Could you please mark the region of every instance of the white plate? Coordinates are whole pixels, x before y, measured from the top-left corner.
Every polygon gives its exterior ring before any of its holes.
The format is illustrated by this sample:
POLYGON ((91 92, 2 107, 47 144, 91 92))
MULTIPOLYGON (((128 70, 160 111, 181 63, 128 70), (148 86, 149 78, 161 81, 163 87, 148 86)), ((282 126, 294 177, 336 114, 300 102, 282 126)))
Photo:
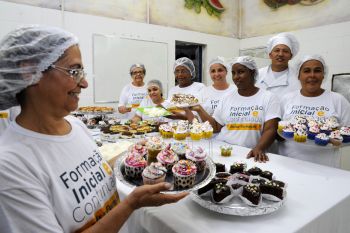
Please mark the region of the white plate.
POLYGON ((302 5, 310 6, 311 5, 315 5, 325 0, 301 0, 300 3, 302 5))
POLYGON ((278 202, 270 201, 263 198, 260 204, 256 207, 250 206, 246 204, 237 196, 232 199, 229 203, 221 204, 217 204, 212 202, 210 196, 200 196, 195 192, 191 192, 190 197, 197 203, 201 206, 212 211, 220 213, 229 215, 246 216, 252 216, 268 214, 276 211, 281 208, 284 204, 286 199, 286 195, 283 200, 278 202))

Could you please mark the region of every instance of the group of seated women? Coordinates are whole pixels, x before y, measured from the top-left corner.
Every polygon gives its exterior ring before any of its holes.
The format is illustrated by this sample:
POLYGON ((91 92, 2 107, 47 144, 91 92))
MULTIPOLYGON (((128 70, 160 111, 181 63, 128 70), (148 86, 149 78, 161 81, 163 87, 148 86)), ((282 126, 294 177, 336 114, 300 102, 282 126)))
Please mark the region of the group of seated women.
MULTIPOLYGON (((268 49, 272 64, 259 70, 253 58, 246 56, 237 57, 227 62, 221 57, 214 58, 209 63, 209 73, 213 84, 206 87, 202 83, 194 82, 195 68, 193 62, 185 57, 180 58, 175 61, 173 71, 178 85, 170 89, 168 93, 168 100, 163 98, 162 86, 159 81, 152 80, 146 85, 142 84, 148 94, 141 102, 141 106, 161 106, 166 107, 174 94, 191 94, 198 98, 201 104, 183 109, 183 116, 177 113, 169 118, 187 119, 191 121, 194 117, 204 121, 209 121, 218 135, 216 139, 224 141, 228 143, 252 148, 247 157, 254 157, 256 161, 264 162, 268 160, 266 152, 270 151, 284 155, 334 167, 340 167, 340 157, 339 148, 335 147, 322 148, 283 140, 276 142, 278 122, 292 119, 298 116, 311 117, 318 121, 324 121, 331 117, 335 117, 341 126, 350 126, 350 104, 342 95, 322 88, 322 83, 327 74, 327 65, 320 55, 304 56, 294 69, 288 63, 297 54, 299 47, 298 42, 292 34, 282 33, 268 40, 268 49), (226 76, 228 72, 232 72, 232 79, 235 86, 227 82, 226 76), (316 111, 296 111, 300 109, 319 109, 316 111)), ((138 111, 132 120, 137 121, 143 119, 142 115, 138 111)), ((145 73, 144 65, 133 65, 132 67, 143 67, 143 78, 145 73)), ((136 85, 136 77, 133 77, 132 85, 136 85)))

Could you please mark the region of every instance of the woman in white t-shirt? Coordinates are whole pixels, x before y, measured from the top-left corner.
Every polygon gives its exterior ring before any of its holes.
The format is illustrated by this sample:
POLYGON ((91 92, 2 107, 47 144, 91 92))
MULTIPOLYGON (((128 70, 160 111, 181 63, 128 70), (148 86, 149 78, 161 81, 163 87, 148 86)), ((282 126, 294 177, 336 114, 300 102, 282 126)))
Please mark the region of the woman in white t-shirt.
MULTIPOLYGON (((340 125, 341 126, 350 126, 350 103, 340 94, 322 89, 321 85, 327 72, 327 67, 322 57, 318 55, 313 55, 311 56, 305 56, 301 61, 298 67, 298 78, 301 84, 301 89, 290 93, 282 98, 282 120, 289 120, 293 119, 297 116, 312 117, 318 122, 323 122, 330 117, 335 117, 340 125)), ((280 142, 279 149, 279 153, 286 156, 308 161, 333 167, 340 167, 340 155, 339 148, 332 146, 323 147, 315 145, 306 145, 292 141, 280 142)))
POLYGON ((202 106, 207 113, 211 115, 213 114, 216 108, 225 95, 233 92, 237 88, 233 85, 228 83, 226 78, 227 74, 227 68, 225 62, 225 58, 218 56, 210 61, 208 65, 209 67, 209 73, 212 80, 213 84, 202 89, 200 95, 202 106))
MULTIPOLYGON (((168 106, 167 102, 163 97, 163 90, 161 82, 158 80, 152 80, 147 83, 147 85, 148 95, 141 101, 140 106, 141 107, 153 107, 157 106, 166 108, 168 106)), ((170 121, 170 119, 163 117, 152 117, 148 116, 137 110, 134 117, 132 118, 132 122, 136 123, 142 120, 155 120, 159 122, 166 122, 170 121)))
POLYGON ((80 120, 68 115, 78 107, 79 95, 88 85, 77 38, 69 32, 59 28, 43 26, 25 26, 10 32, 0 43, 0 110, 20 105, 21 112, 0 138, 0 213, 7 218, 0 218, 0 230, 8 232, 118 232, 133 211, 144 206, 157 206, 178 201, 188 193, 171 194, 159 193, 169 189, 171 185, 166 183, 136 187, 123 201, 119 199, 113 170, 103 158, 85 125, 80 120))
POLYGON ((186 57, 182 57, 182 58, 177 59, 174 64, 173 69, 175 76, 175 78, 178 83, 176 86, 171 88, 168 93, 168 98, 170 101, 174 93, 175 94, 191 94, 197 97, 198 99, 199 95, 199 92, 206 86, 202 83, 194 82, 193 80, 195 77, 195 67, 193 63, 190 59, 186 57))
POLYGON ((145 84, 144 79, 146 72, 145 66, 142 64, 133 64, 130 68, 130 73, 132 80, 132 82, 126 85, 122 90, 119 98, 118 109, 119 113, 123 114, 123 118, 130 119, 134 116, 135 110, 140 104, 143 99, 147 94, 147 89, 145 84))
POLYGON ((280 104, 276 96, 269 92, 258 88, 254 84, 258 74, 258 70, 255 62, 250 56, 243 56, 236 59, 229 63, 232 71, 233 82, 237 85, 237 90, 223 98, 211 117, 201 106, 196 106, 191 108, 197 112, 203 121, 209 120, 215 132, 220 132, 216 139, 230 143, 251 148, 253 149, 248 153, 247 158, 254 157, 255 161, 263 162, 268 161, 268 157, 265 153, 274 140, 277 128, 277 123, 280 117, 280 104))

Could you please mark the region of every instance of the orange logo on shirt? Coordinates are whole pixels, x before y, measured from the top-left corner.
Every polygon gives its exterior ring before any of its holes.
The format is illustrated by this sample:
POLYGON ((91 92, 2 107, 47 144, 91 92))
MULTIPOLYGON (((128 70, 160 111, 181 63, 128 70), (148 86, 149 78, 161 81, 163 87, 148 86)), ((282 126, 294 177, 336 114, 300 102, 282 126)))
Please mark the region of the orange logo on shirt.
POLYGON ((319 117, 323 117, 325 113, 322 111, 318 111, 317 114, 319 117))
POLYGON ((257 117, 258 117, 258 113, 259 115, 258 111, 253 111, 252 114, 252 116, 257 117))
POLYGON ((107 162, 103 162, 102 165, 103 169, 107 172, 108 175, 112 175, 112 171, 110 167, 107 162))

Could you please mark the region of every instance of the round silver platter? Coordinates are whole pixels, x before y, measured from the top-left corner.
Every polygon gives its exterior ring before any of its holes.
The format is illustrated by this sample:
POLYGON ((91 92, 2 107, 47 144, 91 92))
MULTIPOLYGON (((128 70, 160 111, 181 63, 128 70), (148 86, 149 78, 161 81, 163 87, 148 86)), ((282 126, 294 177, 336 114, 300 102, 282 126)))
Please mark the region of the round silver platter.
POLYGON ((202 197, 195 192, 191 192, 190 196, 192 199, 194 201, 204 208, 220 213, 229 215, 246 216, 252 216, 268 214, 273 212, 281 208, 284 204, 286 196, 282 201, 276 202, 267 200, 263 198, 259 206, 255 207, 247 205, 238 197, 234 197, 229 203, 221 204, 217 204, 212 202, 210 196, 206 196, 202 197))
MULTIPOLYGON (((208 184, 214 177, 216 173, 216 168, 214 163, 212 159, 208 157, 206 160, 206 168, 201 172, 196 175, 195 185, 191 188, 187 189, 177 189, 173 186, 167 191, 164 192, 168 193, 176 193, 186 191, 188 192, 196 190, 208 184)), ((133 187, 143 185, 142 178, 138 179, 131 179, 125 175, 124 165, 124 161, 127 155, 127 152, 123 152, 116 160, 114 167, 114 171, 116 178, 124 184, 125 184, 130 187, 133 187)), ((165 181, 170 183, 173 184, 173 178, 172 174, 167 174, 166 177, 165 181)))

